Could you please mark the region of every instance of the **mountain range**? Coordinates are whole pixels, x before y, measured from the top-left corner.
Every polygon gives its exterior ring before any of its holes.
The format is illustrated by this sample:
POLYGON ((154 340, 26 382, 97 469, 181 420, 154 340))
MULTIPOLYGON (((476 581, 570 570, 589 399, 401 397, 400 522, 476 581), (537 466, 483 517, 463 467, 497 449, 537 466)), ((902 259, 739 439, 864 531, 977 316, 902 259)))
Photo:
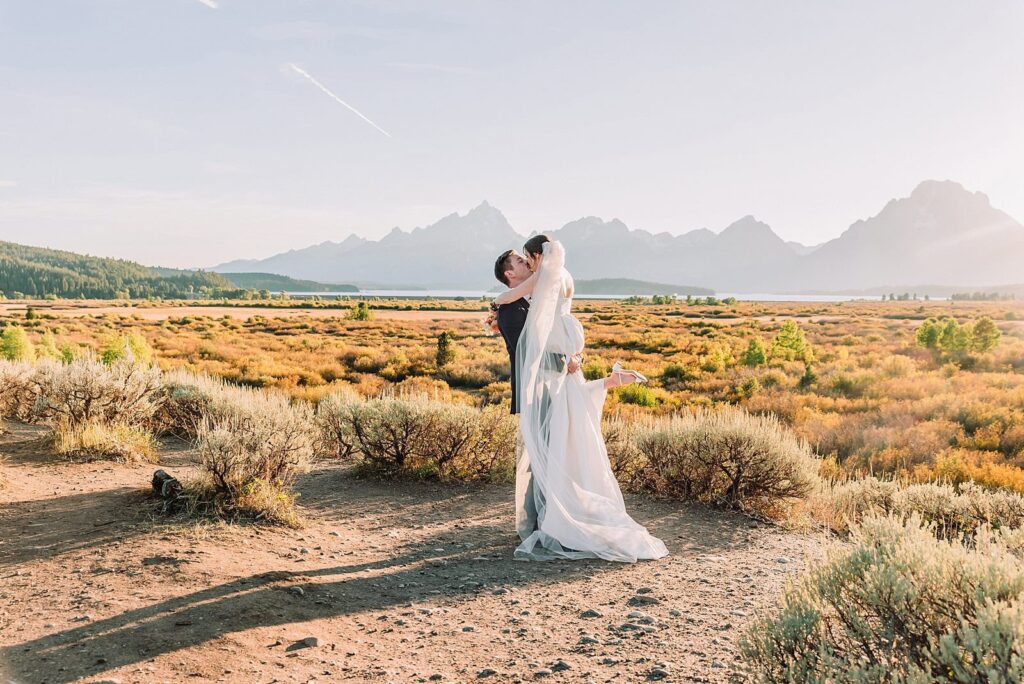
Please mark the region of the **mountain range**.
MULTIPOLYGON (((951 181, 924 181, 907 197, 890 200, 877 215, 854 223, 838 237, 815 247, 784 241, 765 223, 746 215, 718 232, 700 229, 677 235, 628 228, 621 220, 587 216, 545 233, 566 245, 568 270, 578 279, 626 278, 709 287, 720 292, 826 292, 883 287, 902 288, 925 283, 940 286, 981 287, 1021 282, 1024 259, 1024 225, 991 205, 987 196, 951 181)), ((451 214, 428 226, 406 231, 396 228, 378 241, 351 235, 340 242, 326 242, 257 260, 231 261, 209 269, 223 273, 256 271, 325 282, 487 290, 494 285, 493 262, 503 250, 520 247, 526 238, 515 230, 500 211, 485 201, 464 215, 451 214)))

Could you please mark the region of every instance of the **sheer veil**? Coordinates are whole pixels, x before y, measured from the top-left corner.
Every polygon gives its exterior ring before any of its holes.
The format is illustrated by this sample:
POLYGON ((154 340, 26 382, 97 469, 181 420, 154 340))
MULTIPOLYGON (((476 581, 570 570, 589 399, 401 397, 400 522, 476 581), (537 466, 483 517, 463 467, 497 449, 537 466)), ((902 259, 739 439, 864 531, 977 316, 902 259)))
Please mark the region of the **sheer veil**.
POLYGON ((516 366, 520 420, 516 486, 516 524, 523 541, 513 554, 516 559, 529 560, 600 558, 631 563, 641 558, 659 558, 669 553, 664 544, 628 515, 619 486, 612 472, 601 430, 601 419, 606 393, 602 380, 585 381, 580 373, 566 374, 567 357, 584 349, 584 329, 570 311, 573 291, 572 277, 565 269, 565 250, 557 240, 543 244, 543 257, 537 272, 529 312, 517 345, 516 366), (528 529, 527 503, 535 504, 537 530, 528 529))
MULTIPOLYGON (((516 371, 518 382, 520 417, 520 437, 517 469, 518 475, 523 476, 527 468, 532 472, 526 477, 517 477, 518 484, 531 479, 538 521, 545 518, 547 498, 544 493, 550 491, 554 465, 551 458, 550 430, 552 415, 551 397, 560 390, 564 379, 551 348, 559 335, 557 310, 563 286, 562 276, 565 262, 565 252, 560 242, 551 241, 543 244, 543 255, 530 301, 530 310, 516 348, 516 371)), ((517 518, 522 516, 525 502, 519 500, 526 496, 525 487, 517 487, 517 518)))

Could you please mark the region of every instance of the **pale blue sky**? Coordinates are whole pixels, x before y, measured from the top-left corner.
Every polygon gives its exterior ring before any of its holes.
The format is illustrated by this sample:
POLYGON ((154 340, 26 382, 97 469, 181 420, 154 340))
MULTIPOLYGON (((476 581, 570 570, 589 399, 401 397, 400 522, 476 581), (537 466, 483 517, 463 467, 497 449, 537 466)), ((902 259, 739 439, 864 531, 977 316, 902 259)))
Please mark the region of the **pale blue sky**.
POLYGON ((489 200, 522 232, 555 228, 585 214, 619 218, 633 228, 677 233, 703 227, 717 231, 748 212, 768 223, 784 238, 813 244, 830 238, 927 178, 952 179, 988 194, 995 205, 1024 221, 1024 3, 1012 0, 973 3, 945 0, 617 2, 436 2, 289 0, 8 0, 0 5, 0 238, 176 266, 209 265, 232 258, 258 257, 346 235, 381 236, 396 225, 408 229, 489 200), (392 135, 388 138, 288 67, 293 62, 392 135))

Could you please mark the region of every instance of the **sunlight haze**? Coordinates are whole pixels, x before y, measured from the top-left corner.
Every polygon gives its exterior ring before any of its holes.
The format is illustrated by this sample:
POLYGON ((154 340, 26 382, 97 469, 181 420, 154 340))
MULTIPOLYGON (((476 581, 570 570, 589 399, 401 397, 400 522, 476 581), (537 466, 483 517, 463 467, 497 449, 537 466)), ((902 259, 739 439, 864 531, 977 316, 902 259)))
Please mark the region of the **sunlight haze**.
POLYGON ((621 219, 629 228, 677 234, 703 227, 716 231, 751 213, 785 239, 810 245, 829 240, 928 179, 957 181, 1019 220, 1024 219, 1024 50, 1024 8, 1017 2, 615 2, 273 2, 262 0, 59 1, 0 5, 0 240, 134 259, 149 264, 189 267, 270 255, 349 235, 378 239, 396 226, 408 230, 489 201, 520 233, 554 229, 583 216, 621 219))

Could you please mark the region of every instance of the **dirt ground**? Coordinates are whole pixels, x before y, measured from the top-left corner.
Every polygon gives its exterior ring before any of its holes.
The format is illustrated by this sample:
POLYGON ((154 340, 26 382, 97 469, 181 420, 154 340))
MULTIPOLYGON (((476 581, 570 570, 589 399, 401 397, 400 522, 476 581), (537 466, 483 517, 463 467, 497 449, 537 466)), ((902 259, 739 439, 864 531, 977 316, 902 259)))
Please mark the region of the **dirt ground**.
MULTIPOLYGON (((38 445, 41 429, 8 422, 9 433, 0 438, 0 472, 9 482, 0 493, 0 682, 240 682, 533 682, 728 681, 737 679, 737 642, 758 607, 773 601, 781 589, 825 544, 819 536, 793 534, 732 513, 627 495, 629 511, 670 547, 669 558, 630 565, 596 561, 534 563, 511 560, 515 544, 511 486, 374 482, 358 479, 344 466, 324 462, 299 481, 305 529, 168 524, 146 490, 155 466, 57 462, 38 445)), ((186 445, 166 442, 161 466, 180 477, 189 475, 186 445)))

